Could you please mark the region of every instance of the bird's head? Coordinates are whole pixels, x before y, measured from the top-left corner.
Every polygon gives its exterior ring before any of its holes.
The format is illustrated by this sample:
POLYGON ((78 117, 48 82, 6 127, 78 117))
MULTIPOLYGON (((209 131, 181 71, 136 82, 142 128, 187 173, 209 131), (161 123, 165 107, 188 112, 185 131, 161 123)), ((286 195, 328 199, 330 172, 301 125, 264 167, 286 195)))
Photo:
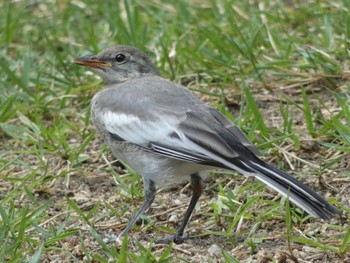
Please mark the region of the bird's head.
POLYGON ((143 52, 136 48, 122 45, 118 45, 102 51, 96 55, 80 57, 73 60, 74 63, 89 67, 99 74, 102 77, 106 84, 115 84, 120 83, 147 75, 159 75, 157 70, 149 58, 143 52))

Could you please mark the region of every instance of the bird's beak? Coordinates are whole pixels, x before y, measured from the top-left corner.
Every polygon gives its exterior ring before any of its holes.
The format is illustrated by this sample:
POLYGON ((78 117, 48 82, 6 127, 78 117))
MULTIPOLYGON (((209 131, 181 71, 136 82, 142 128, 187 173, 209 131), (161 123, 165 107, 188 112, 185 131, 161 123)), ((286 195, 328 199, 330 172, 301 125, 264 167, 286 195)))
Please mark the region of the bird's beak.
POLYGON ((110 63, 99 60, 91 56, 84 56, 86 57, 74 58, 72 62, 79 65, 86 66, 92 68, 99 68, 112 67, 112 64, 110 63))

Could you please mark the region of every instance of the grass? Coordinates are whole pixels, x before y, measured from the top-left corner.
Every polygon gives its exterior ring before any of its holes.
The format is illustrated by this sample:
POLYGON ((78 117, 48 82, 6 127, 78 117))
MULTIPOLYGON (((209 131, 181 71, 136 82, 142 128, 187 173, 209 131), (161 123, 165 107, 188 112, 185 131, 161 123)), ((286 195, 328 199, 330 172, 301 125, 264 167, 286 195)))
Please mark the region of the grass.
POLYGON ((349 76, 350 2, 346 0, 290 2, 268 0, 250 4, 246 1, 161 1, 157 0, 107 1, 76 0, 72 1, 1 1, 0 33, 0 262, 111 262, 179 262, 204 261, 241 262, 264 260, 274 262, 285 259, 312 260, 321 254, 325 262, 349 261, 350 251, 349 211, 350 161, 350 95, 349 76), (345 218, 324 222, 310 218, 258 182, 227 171, 217 171, 206 185, 206 190, 188 228, 199 236, 183 245, 158 246, 153 244, 154 237, 171 232, 176 227, 168 217, 181 215, 189 199, 187 188, 161 192, 143 224, 136 226, 120 245, 107 242, 108 237, 117 235, 143 199, 141 178, 115 161, 95 132, 90 121, 89 105, 92 97, 102 86, 101 80, 69 62, 73 58, 98 51, 116 44, 129 44, 144 50, 150 55, 163 76, 188 87, 204 100, 216 107, 241 127, 269 161, 306 182, 346 213, 345 218), (214 243, 219 249, 211 250, 214 243))

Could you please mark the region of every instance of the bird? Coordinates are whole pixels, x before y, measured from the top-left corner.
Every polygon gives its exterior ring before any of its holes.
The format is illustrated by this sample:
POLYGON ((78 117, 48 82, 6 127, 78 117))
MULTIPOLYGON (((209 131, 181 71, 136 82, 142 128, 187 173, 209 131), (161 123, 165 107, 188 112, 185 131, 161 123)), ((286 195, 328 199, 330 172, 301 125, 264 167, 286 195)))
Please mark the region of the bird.
POLYGON ((127 164, 137 173, 142 176, 145 200, 118 237, 122 238, 146 211, 154 201, 157 187, 166 188, 188 181, 191 185, 192 195, 188 207, 174 234, 163 238, 156 239, 156 243, 173 243, 180 244, 190 237, 183 233, 204 188, 203 181, 211 169, 233 170, 243 175, 256 178, 282 195, 313 217, 329 220, 341 212, 324 198, 309 187, 288 174, 263 160, 260 153, 255 146, 235 124, 215 108, 207 104, 194 95, 188 88, 161 77, 159 72, 148 56, 137 48, 125 45, 116 45, 97 54, 74 58, 73 63, 90 68, 104 80, 104 87, 93 96, 91 104, 92 121, 97 131, 111 150, 114 157, 127 164))

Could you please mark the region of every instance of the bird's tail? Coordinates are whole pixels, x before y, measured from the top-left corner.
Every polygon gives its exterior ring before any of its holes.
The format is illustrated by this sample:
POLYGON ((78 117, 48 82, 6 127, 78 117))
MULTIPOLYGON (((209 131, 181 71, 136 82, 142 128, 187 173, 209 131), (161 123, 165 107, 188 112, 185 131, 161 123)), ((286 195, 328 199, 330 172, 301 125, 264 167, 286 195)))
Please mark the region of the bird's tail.
POLYGON ((248 168, 256 173, 255 177, 275 190, 284 196, 289 198, 292 202, 304 210, 312 216, 317 217, 328 220, 336 214, 340 214, 340 211, 335 207, 327 202, 325 199, 310 188, 284 172, 272 166, 257 158, 253 160, 242 162, 246 168, 248 168))

